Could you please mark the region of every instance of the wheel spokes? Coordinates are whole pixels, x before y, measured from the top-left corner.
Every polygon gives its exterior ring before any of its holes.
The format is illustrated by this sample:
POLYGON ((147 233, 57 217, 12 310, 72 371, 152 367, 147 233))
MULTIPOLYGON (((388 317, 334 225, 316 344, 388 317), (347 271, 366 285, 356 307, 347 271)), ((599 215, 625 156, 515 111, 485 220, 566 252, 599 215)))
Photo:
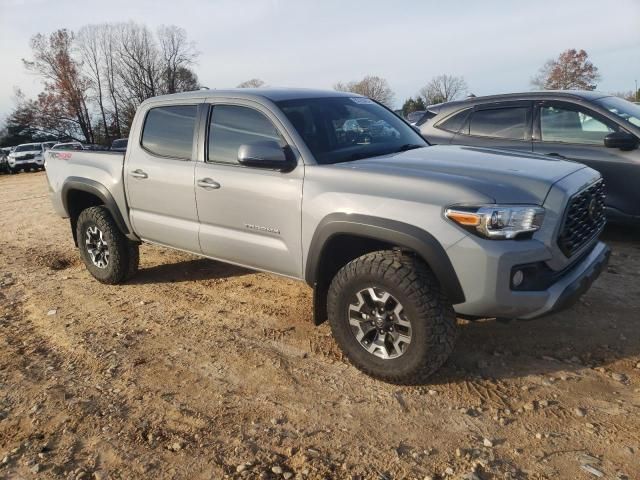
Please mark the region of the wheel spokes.
POLYGON ((404 309, 402 305, 390 292, 378 287, 368 287, 357 292, 354 301, 348 305, 348 322, 356 339, 365 350, 379 358, 388 359, 396 358, 403 355, 411 342, 411 324, 404 314, 404 309))

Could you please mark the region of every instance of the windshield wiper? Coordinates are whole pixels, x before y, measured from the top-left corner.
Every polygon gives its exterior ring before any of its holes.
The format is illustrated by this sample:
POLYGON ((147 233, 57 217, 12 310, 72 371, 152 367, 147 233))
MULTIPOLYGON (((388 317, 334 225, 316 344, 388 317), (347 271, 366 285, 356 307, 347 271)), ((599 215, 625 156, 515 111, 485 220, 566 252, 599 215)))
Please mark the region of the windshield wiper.
POLYGON ((421 148, 425 147, 425 145, 411 144, 404 144, 394 151, 394 153, 397 153, 406 151, 414 149, 421 148))

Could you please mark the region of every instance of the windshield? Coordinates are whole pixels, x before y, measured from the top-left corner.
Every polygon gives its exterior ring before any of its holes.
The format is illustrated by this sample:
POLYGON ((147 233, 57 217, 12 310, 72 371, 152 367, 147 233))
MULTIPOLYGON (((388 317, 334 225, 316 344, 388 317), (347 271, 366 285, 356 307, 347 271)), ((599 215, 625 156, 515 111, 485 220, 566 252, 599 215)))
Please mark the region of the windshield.
POLYGON ((40 150, 42 149, 41 144, 25 144, 17 147, 16 146, 15 152, 35 151, 40 150))
POLYGON ((632 124, 640 128, 640 106, 618 97, 605 97, 597 100, 597 102, 612 113, 632 124))
POLYGON ((276 102, 299 133, 319 164, 328 164, 355 160, 398 152, 412 148, 429 146, 420 135, 393 113, 370 99, 363 97, 335 97, 288 100, 276 102))

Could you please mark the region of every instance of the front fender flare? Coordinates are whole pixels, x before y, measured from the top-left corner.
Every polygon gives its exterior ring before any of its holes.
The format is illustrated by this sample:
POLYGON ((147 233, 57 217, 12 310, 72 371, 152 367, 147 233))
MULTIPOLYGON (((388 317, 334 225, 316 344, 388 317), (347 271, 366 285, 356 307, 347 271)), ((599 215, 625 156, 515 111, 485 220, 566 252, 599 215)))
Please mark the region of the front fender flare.
POLYGON ((438 240, 428 232, 415 226, 397 221, 383 218, 357 214, 334 213, 325 217, 318 225, 312 239, 308 253, 305 270, 305 281, 312 287, 316 285, 320 269, 320 263, 324 253, 324 248, 335 235, 346 234, 383 241, 390 244, 413 251, 426 262, 433 272, 451 303, 455 305, 465 301, 464 293, 454 268, 446 252, 438 240))

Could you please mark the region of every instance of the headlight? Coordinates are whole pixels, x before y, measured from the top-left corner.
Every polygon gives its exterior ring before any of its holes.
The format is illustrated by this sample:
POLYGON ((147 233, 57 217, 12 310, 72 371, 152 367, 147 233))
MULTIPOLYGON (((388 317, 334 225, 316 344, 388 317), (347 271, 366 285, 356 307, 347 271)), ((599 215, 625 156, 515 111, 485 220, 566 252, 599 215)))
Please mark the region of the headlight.
POLYGON ((516 205, 486 205, 482 206, 453 206, 445 209, 445 216, 471 232, 490 239, 513 239, 523 235, 533 233, 541 227, 545 212, 544 208, 538 206, 516 205))

